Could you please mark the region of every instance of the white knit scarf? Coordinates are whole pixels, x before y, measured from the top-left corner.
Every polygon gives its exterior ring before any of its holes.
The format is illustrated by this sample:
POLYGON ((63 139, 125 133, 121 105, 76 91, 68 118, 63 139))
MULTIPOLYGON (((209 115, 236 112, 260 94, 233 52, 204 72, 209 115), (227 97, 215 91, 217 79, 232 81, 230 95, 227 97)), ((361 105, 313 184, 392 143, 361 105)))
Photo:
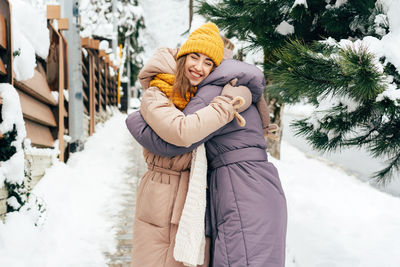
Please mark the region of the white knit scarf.
POLYGON ((205 220, 206 198, 207 174, 207 161, 204 143, 192 152, 192 157, 187 196, 179 223, 175 241, 174 254, 173 254, 176 261, 182 262, 186 266, 195 266, 204 264, 205 246, 205 220))

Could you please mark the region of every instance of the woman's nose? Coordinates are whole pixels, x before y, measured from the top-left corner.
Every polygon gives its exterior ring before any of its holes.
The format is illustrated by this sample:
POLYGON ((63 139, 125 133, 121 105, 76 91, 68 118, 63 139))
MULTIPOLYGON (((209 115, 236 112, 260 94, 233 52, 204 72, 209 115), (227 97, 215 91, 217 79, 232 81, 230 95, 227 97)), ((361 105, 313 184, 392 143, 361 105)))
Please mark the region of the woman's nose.
POLYGON ((197 61, 195 65, 194 66, 194 67, 196 71, 200 71, 201 69, 201 67, 202 65, 200 61, 198 63, 197 61))

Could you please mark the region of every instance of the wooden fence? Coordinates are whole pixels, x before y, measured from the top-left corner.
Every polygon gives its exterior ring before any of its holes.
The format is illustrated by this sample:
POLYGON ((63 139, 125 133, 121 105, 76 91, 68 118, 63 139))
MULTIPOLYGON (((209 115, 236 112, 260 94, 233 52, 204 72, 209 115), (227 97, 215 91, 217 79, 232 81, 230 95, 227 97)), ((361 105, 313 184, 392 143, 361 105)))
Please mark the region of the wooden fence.
MULTIPOLYGON (((36 57, 37 65, 34 71, 34 75, 30 80, 18 81, 13 76, 13 58, 10 3, 6 0, 0 0, 0 82, 13 84, 19 95, 28 138, 31 140, 32 146, 40 148, 53 148, 56 139, 58 141, 59 161, 67 161, 69 148, 63 137, 69 134, 68 121, 68 44, 62 33, 68 29, 68 19, 61 18, 60 5, 47 5, 47 17, 50 40, 49 54, 46 60, 36 57), (57 27, 54 26, 57 20, 57 27)), ((104 50, 99 50, 99 41, 91 38, 81 38, 81 44, 83 93, 85 136, 88 137, 94 133, 96 123, 107 119, 109 115, 109 106, 117 106, 117 67, 112 64, 104 50)), ((35 156, 27 155, 25 159, 29 158, 34 183, 31 187, 43 176, 45 168, 49 166, 50 159, 44 159, 42 155, 35 156)), ((5 200, 7 196, 3 187, 0 191, 0 218, 4 213, 5 200)), ((1 115, 1 98, 0 100, 0 117, 1 115)))
POLYGON ((12 80, 12 47, 11 32, 11 28, 10 24, 11 18, 10 9, 8 1, 0 1, 0 83, 6 83, 12 80))
POLYGON ((94 131, 94 127, 97 122, 102 120, 104 115, 107 114, 107 106, 117 106, 117 75, 115 75, 117 69, 110 61, 104 50, 99 50, 99 40, 95 40, 87 37, 81 39, 82 49, 81 55, 82 59, 82 73, 83 89, 84 108, 85 114, 89 120, 86 127, 89 135, 91 135, 94 131), (114 75, 110 75, 112 71, 114 75))

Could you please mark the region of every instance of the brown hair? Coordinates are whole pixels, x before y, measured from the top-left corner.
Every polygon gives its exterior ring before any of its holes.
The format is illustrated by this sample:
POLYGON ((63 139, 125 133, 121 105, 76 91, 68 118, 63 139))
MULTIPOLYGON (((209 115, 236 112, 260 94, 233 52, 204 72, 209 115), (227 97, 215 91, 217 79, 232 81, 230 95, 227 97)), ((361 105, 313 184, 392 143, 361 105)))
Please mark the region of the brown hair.
POLYGON ((176 63, 175 76, 175 80, 173 86, 173 92, 171 96, 179 95, 189 101, 191 99, 186 99, 186 94, 187 92, 194 93, 194 88, 190 83, 189 79, 185 76, 185 64, 187 55, 185 55, 178 58, 176 63))
POLYGON ((221 39, 222 39, 224 44, 224 48, 226 48, 230 50, 234 50, 234 46, 235 47, 233 43, 227 38, 224 36, 220 35, 221 39))

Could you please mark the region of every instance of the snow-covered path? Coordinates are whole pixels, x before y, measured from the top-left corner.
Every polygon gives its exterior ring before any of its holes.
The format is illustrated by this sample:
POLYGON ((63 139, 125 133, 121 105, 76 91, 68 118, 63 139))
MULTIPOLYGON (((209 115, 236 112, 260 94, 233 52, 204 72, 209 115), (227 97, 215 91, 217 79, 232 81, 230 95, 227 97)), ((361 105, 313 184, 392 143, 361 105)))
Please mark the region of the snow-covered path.
POLYGON ((124 122, 126 116, 118 112, 103 125, 98 125, 95 134, 86 141, 84 151, 72 154, 67 164, 58 162, 46 171, 45 175, 33 190, 34 194, 42 198, 45 203, 47 211, 47 219, 43 227, 35 227, 30 214, 20 213, 8 214, 5 225, 0 222, 0 266, 15 267, 57 267, 67 266, 72 267, 107 266, 107 258, 104 254, 116 254, 118 229, 121 219, 119 215, 124 209, 125 194, 133 194, 130 184, 136 182, 137 177, 130 175, 141 166, 134 166, 143 162, 139 159, 141 155, 141 149, 129 134, 124 122), (133 147, 136 155, 132 156, 133 147))

